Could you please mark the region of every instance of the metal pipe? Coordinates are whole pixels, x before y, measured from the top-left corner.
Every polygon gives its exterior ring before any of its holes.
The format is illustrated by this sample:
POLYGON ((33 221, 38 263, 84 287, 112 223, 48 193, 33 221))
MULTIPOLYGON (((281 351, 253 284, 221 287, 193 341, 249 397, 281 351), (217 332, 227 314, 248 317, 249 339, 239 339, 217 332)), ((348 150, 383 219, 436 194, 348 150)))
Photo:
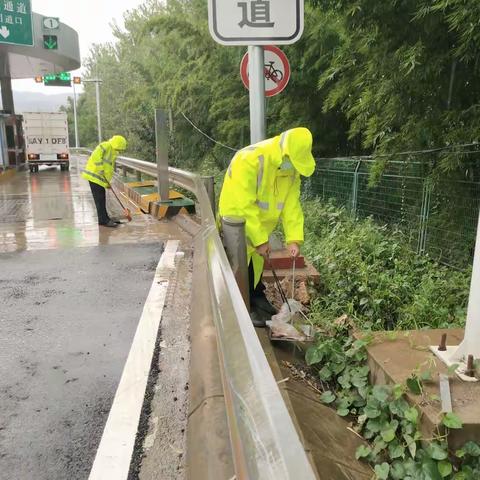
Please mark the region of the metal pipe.
POLYGON ((265 106, 265 91, 264 60, 264 51, 262 46, 248 46, 249 58, 249 79, 250 119, 251 143, 254 144, 265 139, 266 135, 265 106))
POLYGON ((96 88, 96 93, 97 113, 98 133, 98 142, 101 143, 102 141, 101 117, 100 98, 100 83, 98 80, 95 84, 96 88))
POLYGON ((248 311, 250 311, 250 304, 249 287, 248 270, 245 225, 245 218, 231 216, 229 217, 223 217, 221 221, 222 223, 223 240, 228 259, 244 301, 248 311))
POLYGON ((212 210, 214 216, 216 216, 216 207, 215 190, 215 186, 214 177, 212 176, 201 176, 202 180, 204 184, 209 197, 212 210))
POLYGON ((73 98, 74 116, 74 120, 75 140, 75 147, 79 149, 79 134, 78 129, 77 108, 77 97, 76 92, 75 83, 73 83, 73 98))
POLYGON ((157 178, 158 192, 160 201, 169 201, 169 187, 168 156, 169 143, 167 115, 165 111, 161 109, 156 109, 155 114, 156 153, 157 167, 157 178))

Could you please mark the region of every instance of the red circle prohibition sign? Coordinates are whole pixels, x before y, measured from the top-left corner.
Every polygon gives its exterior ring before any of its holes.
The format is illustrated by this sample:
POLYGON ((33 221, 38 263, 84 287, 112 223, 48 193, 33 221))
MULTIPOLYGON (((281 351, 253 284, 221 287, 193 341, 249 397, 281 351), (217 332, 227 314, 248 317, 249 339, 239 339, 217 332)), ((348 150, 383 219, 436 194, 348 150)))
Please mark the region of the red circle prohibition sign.
MULTIPOLYGON (((286 87, 289 81, 291 72, 289 62, 284 52, 275 46, 264 46, 265 56, 264 75, 265 73, 265 94, 268 98, 274 96, 282 92, 286 87)), ((244 56, 241 62, 240 71, 241 76, 244 86, 249 90, 249 76, 248 69, 249 57, 247 52, 244 56)))

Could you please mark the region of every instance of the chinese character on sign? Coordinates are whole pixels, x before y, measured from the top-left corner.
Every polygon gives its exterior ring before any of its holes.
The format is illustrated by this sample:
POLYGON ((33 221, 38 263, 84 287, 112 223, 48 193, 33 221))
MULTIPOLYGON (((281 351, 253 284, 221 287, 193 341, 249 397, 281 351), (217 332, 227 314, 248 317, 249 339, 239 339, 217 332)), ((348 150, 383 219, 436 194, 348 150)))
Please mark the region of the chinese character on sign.
POLYGON ((15 24, 20 25, 24 24, 23 23, 23 21, 21 17, 15 17, 15 24))
POLYGON ((13 17, 12 15, 8 15, 6 16, 5 17, 5 23, 8 24, 9 24, 13 25, 14 23, 13 17))
POLYGON ((250 2, 250 11, 249 13, 247 1, 236 4, 242 9, 242 19, 238 25, 243 28, 246 25, 250 27, 265 28, 271 28, 276 24, 270 20, 270 0, 254 0, 250 2), (250 18, 248 17, 250 12, 250 18))
POLYGON ((19 2, 17 5, 17 13, 23 14, 27 14, 26 6, 25 2, 19 2))
POLYGON ((13 12, 14 10, 14 8, 13 1, 9 0, 5 0, 4 3, 4 10, 7 11, 13 12))

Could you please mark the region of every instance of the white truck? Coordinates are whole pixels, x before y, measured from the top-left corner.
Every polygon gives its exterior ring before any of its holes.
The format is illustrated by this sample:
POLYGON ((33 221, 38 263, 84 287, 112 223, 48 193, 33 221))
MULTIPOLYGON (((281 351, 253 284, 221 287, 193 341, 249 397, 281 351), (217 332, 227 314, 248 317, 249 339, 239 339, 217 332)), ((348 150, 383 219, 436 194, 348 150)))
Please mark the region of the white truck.
POLYGON ((60 165, 61 171, 67 171, 69 167, 70 156, 69 151, 69 141, 67 115, 66 113, 39 113, 27 112, 23 114, 23 125, 26 149, 26 157, 31 173, 38 172, 40 165, 60 165))

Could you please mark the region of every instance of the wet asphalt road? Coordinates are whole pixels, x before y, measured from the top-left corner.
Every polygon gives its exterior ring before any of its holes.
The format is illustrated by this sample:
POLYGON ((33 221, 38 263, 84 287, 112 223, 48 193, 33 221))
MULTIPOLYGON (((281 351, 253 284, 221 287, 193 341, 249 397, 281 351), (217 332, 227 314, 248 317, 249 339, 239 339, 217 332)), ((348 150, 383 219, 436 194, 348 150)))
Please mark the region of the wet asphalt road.
POLYGON ((0 480, 40 480, 87 479, 110 407, 161 252, 160 242, 155 244, 113 245, 70 249, 29 251, 0 254, 0 480))

